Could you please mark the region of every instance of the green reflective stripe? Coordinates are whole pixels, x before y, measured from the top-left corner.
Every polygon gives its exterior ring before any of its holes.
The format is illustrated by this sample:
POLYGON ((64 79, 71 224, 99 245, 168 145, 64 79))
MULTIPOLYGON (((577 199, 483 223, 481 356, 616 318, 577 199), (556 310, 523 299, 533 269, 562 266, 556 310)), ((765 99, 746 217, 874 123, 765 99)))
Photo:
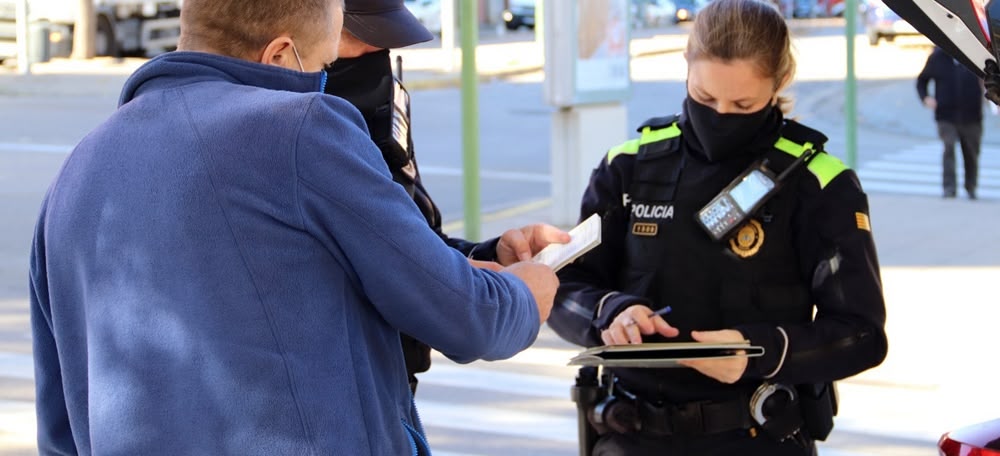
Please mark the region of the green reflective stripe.
POLYGON ((649 127, 645 127, 642 131, 640 139, 640 145, 643 145, 673 138, 678 136, 682 133, 676 123, 669 127, 657 130, 653 130, 649 127))
POLYGON ((680 136, 681 132, 676 123, 666 128, 654 130, 649 127, 645 127, 642 131, 640 138, 627 141, 609 150, 607 157, 608 164, 617 156, 623 154, 627 154, 632 155, 637 154, 640 147, 641 146, 660 141, 666 140, 680 136))
POLYGON ((615 157, 622 154, 628 154, 632 155, 637 154, 640 144, 640 139, 632 139, 610 149, 607 155, 607 162, 610 164, 615 157))
MULTIPOLYGON (((842 161, 837 158, 825 153, 821 153, 814 156, 807 166, 810 172, 816 176, 819 182, 821 189, 828 185, 835 177, 848 168, 842 161)), ((782 137, 775 144, 776 148, 797 158, 801 156, 805 151, 813 147, 812 143, 807 143, 800 145, 792 141, 782 137)))
POLYGON ((785 138, 781 137, 774 145, 776 148, 797 158, 808 148, 804 145, 800 145, 785 138))
POLYGON ((838 175, 849 168, 845 165, 841 160, 826 153, 822 153, 814 157, 809 163, 808 168, 819 180, 820 184, 820 188, 824 188, 830 182, 838 175))

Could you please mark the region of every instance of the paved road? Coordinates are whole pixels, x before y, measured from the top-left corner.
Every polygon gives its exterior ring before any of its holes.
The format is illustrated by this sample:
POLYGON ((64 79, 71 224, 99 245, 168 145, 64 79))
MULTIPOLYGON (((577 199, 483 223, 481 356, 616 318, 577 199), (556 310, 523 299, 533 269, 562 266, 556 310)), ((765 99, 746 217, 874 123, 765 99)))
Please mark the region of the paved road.
MULTIPOLYGON (((1000 278, 1000 246, 990 233, 1000 221, 996 179, 998 138, 996 117, 987 120, 983 202, 943 201, 934 196, 935 137, 925 127, 933 122, 908 89, 928 50, 916 44, 870 48, 862 42, 858 47, 860 87, 859 171, 872 196, 873 222, 882 261, 886 295, 889 302, 891 351, 888 361, 878 369, 841 383, 842 406, 837 432, 823 448, 823 455, 897 454, 904 455, 934 454, 933 443, 942 431, 1000 413, 1000 399, 985 380, 966 375, 943 360, 952 360, 955 366, 975 366, 986 380, 1000 373, 979 358, 992 343, 991 323, 1000 317, 993 283, 1000 278)), ((72 144, 112 111, 123 75, 96 71, 89 75, 67 76, 56 72, 15 87, 0 83, 0 233, 0 455, 32 454, 33 414, 25 283, 26 254, 38 201, 72 144)), ((441 357, 423 378, 418 401, 433 444, 445 456, 509 454, 575 455, 575 415, 567 396, 574 370, 563 366, 576 350, 545 329, 534 347, 510 361, 456 366, 441 357)), ((542 103, 538 74, 528 73, 510 80, 481 86, 483 208, 492 215, 485 218, 484 235, 547 217, 549 124, 552 110, 542 103)), ((831 137, 829 150, 844 155, 842 103, 843 40, 829 22, 816 22, 814 28, 798 25, 799 81, 794 88, 800 120, 825 130, 831 137)), ((414 91, 415 129, 423 172, 448 221, 461 219, 458 93, 454 88, 414 91)), ((627 106, 631 124, 677 110, 684 93, 685 65, 678 53, 639 58, 633 65, 634 93, 627 106)), ((509 46, 527 46, 515 40, 509 46)), ((460 224, 448 224, 459 233, 460 224)))

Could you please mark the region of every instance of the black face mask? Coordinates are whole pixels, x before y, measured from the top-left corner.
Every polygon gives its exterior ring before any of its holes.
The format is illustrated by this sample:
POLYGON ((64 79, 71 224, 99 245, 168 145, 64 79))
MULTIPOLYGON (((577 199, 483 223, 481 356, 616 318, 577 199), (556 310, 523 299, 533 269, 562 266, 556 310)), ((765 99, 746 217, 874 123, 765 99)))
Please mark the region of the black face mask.
POLYGON ((705 157, 711 162, 715 162, 755 151, 771 144, 762 144, 768 140, 772 145, 782 120, 782 112, 773 105, 769 104, 757 112, 746 114, 721 114, 709 106, 699 103, 688 96, 684 103, 684 111, 705 157))
POLYGON ((325 92, 345 99, 357 108, 364 117, 373 141, 380 149, 387 164, 392 171, 406 166, 410 160, 410 140, 409 95, 393 74, 388 50, 382 50, 353 58, 341 58, 326 68, 328 76, 325 92))

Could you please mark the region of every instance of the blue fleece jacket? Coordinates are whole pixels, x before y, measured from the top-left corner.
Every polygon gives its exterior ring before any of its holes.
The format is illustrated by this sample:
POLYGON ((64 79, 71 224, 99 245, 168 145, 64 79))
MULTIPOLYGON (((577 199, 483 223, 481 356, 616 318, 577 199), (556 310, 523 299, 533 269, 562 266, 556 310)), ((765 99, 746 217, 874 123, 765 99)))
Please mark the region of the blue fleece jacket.
POLYGON ((513 275, 476 269, 432 231, 404 189, 393 182, 377 148, 369 140, 361 115, 344 100, 320 93, 321 73, 308 74, 203 53, 173 52, 149 61, 126 82, 119 110, 81 142, 70 155, 44 201, 33 244, 30 269, 31 309, 36 373, 39 450, 42 454, 175 455, 416 455, 422 432, 409 392, 398 332, 410 334, 458 361, 507 358, 530 345, 538 334, 539 314, 528 288, 513 275))

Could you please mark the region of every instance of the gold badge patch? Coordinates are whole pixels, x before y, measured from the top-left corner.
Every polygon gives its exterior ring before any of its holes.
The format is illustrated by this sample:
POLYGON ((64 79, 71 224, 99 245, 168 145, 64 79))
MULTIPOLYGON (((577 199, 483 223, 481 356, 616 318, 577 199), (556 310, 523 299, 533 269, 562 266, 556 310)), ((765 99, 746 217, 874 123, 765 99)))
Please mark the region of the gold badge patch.
POLYGON ((652 237, 657 235, 658 231, 658 224, 654 223, 644 223, 638 222, 633 224, 632 234, 638 236, 643 236, 652 237))
POLYGON ((747 258, 757 254, 764 241, 764 231, 762 225, 756 219, 751 219, 740 228, 735 236, 730 241, 730 246, 732 251, 741 258, 747 258))
POLYGON ((871 228, 869 216, 866 213, 856 212, 855 217, 856 215, 856 222, 858 229, 867 231, 871 233, 871 228))

